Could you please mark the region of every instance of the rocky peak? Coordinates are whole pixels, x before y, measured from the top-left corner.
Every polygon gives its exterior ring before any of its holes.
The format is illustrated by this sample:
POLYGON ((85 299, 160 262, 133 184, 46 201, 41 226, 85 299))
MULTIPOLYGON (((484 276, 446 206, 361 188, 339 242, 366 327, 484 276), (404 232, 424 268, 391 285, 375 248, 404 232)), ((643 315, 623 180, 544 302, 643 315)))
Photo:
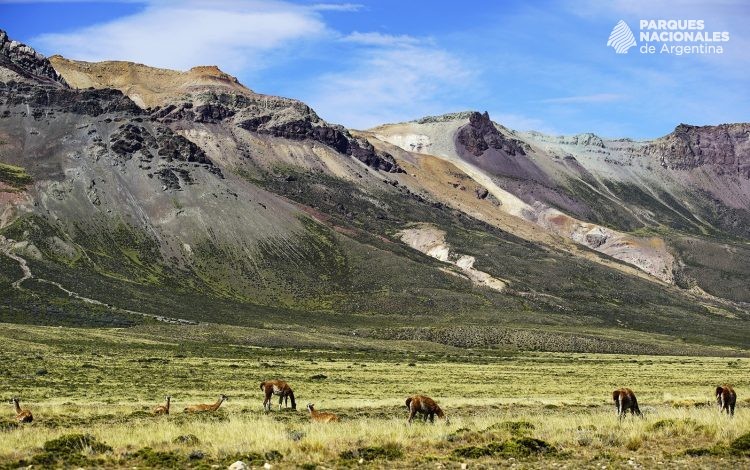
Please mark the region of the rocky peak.
POLYGON ((463 126, 458 130, 457 137, 457 141, 465 147, 467 151, 477 157, 481 156, 489 149, 494 149, 504 152, 509 155, 525 155, 522 141, 506 137, 499 131, 491 120, 487 111, 483 113, 475 112, 471 112, 468 117, 469 123, 463 126))
POLYGON ((32 48, 17 41, 9 39, 7 34, 4 30, 0 30, 0 66, 4 67, 25 78, 40 81, 60 84, 67 87, 67 83, 55 70, 47 59, 32 48))

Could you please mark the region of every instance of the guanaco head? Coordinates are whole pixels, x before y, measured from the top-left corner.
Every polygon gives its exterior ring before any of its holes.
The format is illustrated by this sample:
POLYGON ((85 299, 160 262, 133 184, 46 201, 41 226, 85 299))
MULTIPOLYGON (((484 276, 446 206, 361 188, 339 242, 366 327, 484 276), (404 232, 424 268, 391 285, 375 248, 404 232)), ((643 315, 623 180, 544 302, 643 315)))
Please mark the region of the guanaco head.
POLYGON ((266 382, 264 381, 260 383, 260 390, 264 391, 265 390, 265 386, 266 382))
POLYGON ((220 401, 228 401, 229 398, 225 395, 223 393, 220 397, 220 401))
POLYGON ((314 410, 314 404, 310 403, 308 405, 307 403, 307 408, 310 413, 312 413, 314 410))
POLYGON ((10 405, 11 404, 17 405, 19 402, 20 401, 18 397, 12 397, 9 401, 10 405))

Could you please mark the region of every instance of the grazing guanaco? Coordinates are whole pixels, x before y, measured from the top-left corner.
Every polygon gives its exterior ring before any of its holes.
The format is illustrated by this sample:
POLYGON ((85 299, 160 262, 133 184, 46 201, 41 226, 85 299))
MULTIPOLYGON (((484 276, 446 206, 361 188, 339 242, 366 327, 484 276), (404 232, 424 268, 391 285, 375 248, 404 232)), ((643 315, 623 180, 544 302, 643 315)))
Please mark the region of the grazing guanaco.
POLYGON ((265 396, 263 406, 266 411, 270 411, 271 405, 271 399, 273 395, 279 396, 279 408, 280 410, 283 402, 288 408, 288 401, 291 400, 291 406, 293 410, 296 410, 296 403, 293 391, 285 381, 281 380, 268 380, 260 383, 260 389, 264 392, 265 396))
POLYGON ((314 409, 314 404, 308 404, 307 407, 308 411, 310 412, 311 420, 315 421, 328 423, 329 422, 335 422, 339 421, 339 417, 333 413, 327 412, 319 412, 314 409))
POLYGON ((228 399, 227 395, 222 394, 219 398, 216 403, 212 404, 204 404, 192 405, 185 408, 184 412, 188 413, 201 412, 212 412, 218 410, 222 403, 228 399))
POLYGON ((153 414, 158 415, 169 415, 170 411, 171 395, 170 397, 169 395, 165 397, 166 401, 166 405, 159 405, 152 409, 153 414))
POLYGON ((429 419, 431 423, 434 422, 435 415, 442 419, 445 419, 446 424, 449 422, 441 408, 438 405, 432 398, 422 395, 416 395, 406 399, 405 403, 407 408, 409 411, 408 423, 411 423, 416 413, 422 414, 425 422, 429 419))
POLYGON ((14 407, 16 414, 15 418, 18 422, 25 423, 31 423, 33 420, 33 416, 30 410, 25 408, 21 409, 19 398, 14 397, 10 400, 14 407))
POLYGON ((637 415, 643 417, 638 405, 636 397, 633 391, 628 388, 621 388, 614 391, 612 395, 617 410, 618 416, 621 421, 625 416, 629 410, 633 416, 637 415))
POLYGON ((716 387, 716 394, 717 404, 719 408, 720 412, 726 411, 728 415, 733 416, 735 408, 736 402, 736 394, 732 386, 724 384, 726 385, 716 387))

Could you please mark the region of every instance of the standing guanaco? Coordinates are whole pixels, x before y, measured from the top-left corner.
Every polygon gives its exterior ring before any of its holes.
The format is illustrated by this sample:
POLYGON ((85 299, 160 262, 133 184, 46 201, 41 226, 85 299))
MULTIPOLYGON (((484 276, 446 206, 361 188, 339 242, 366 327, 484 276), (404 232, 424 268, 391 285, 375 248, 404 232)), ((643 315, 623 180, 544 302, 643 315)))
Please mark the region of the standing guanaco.
POLYGON ((405 402, 406 406, 409 411, 408 423, 411 423, 416 413, 422 414, 425 422, 429 419, 431 423, 434 422, 435 415, 442 419, 445 419, 446 425, 450 422, 445 416, 444 412, 432 398, 422 395, 414 395, 414 396, 407 398, 405 402))
POLYGON ((726 385, 716 387, 716 396, 717 404, 719 408, 720 412, 726 411, 728 415, 733 416, 735 408, 736 402, 736 394, 732 386, 724 384, 726 385))
POLYGON ((152 412, 156 415, 169 415, 170 411, 171 395, 170 397, 169 395, 165 397, 166 401, 166 405, 159 405, 153 408, 152 412))
POLYGON ((14 397, 10 400, 14 407, 16 414, 15 418, 18 422, 25 423, 31 423, 33 420, 33 416, 30 410, 25 408, 21 409, 19 398, 14 397))
POLYGON ((618 416, 620 420, 624 419, 629 410, 633 416, 637 415, 643 417, 638 405, 636 397, 633 391, 628 388, 621 388, 613 391, 612 397, 616 407, 618 416))
POLYGON ((199 412, 212 412, 218 410, 222 403, 228 399, 227 395, 222 394, 219 398, 216 403, 212 404, 204 404, 192 405, 185 408, 184 412, 188 413, 199 412))
POLYGON ((279 396, 279 408, 280 410, 283 402, 288 407, 288 401, 291 400, 291 406, 293 410, 296 410, 296 403, 293 391, 285 381, 281 380, 268 380, 260 383, 260 388, 264 393, 265 396, 263 406, 266 411, 270 411, 271 405, 271 399, 273 395, 279 396))
POLYGON ((333 413, 327 412, 319 412, 314 409, 314 404, 307 404, 307 408, 310 413, 311 420, 321 422, 335 422, 339 421, 339 417, 333 413))

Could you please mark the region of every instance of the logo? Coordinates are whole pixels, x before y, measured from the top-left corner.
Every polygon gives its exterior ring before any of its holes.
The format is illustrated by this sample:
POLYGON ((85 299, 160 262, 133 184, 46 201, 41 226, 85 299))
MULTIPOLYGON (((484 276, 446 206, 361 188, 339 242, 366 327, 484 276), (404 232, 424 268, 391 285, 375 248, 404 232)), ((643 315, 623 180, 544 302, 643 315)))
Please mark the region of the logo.
POLYGON ((705 21, 701 19, 640 19, 639 24, 639 42, 637 42, 633 32, 626 22, 621 20, 615 25, 610 34, 606 45, 613 48, 617 54, 627 54, 630 48, 638 46, 637 51, 641 54, 668 54, 677 56, 703 54, 724 54, 724 48, 730 40, 730 33, 726 31, 716 31, 708 29, 705 21))
POLYGON ((615 26, 610 34, 607 44, 607 46, 612 46, 617 54, 624 54, 628 53, 628 49, 637 45, 634 35, 628 25, 621 19, 615 26))

